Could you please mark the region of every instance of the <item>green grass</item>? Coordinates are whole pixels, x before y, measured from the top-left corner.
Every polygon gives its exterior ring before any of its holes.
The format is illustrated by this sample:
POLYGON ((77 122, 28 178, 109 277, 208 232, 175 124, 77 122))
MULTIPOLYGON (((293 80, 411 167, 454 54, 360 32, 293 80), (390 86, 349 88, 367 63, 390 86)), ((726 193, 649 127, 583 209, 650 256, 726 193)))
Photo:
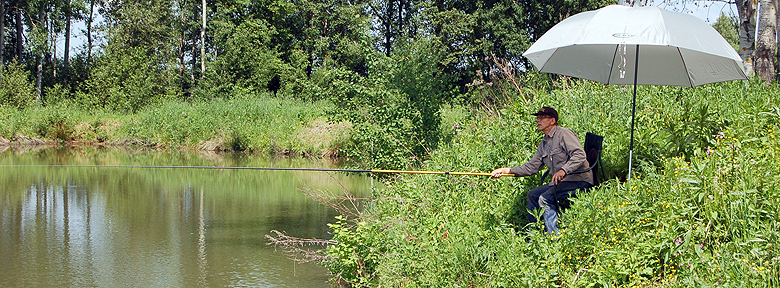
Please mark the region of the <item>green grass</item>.
POLYGON ((333 225, 334 239, 341 243, 328 249, 331 271, 345 280, 370 286, 525 287, 776 287, 780 286, 780 188, 780 140, 776 138, 780 124, 780 109, 776 102, 780 86, 738 82, 715 84, 694 88, 660 87, 640 87, 638 96, 634 178, 626 184, 630 115, 630 88, 575 81, 565 87, 534 96, 533 104, 509 104, 496 113, 478 114, 455 130, 455 138, 432 155, 425 169, 457 171, 488 171, 502 166, 522 164, 530 158, 541 136, 529 115, 541 106, 557 107, 563 124, 582 136, 589 131, 605 136, 604 160, 609 181, 579 196, 561 219, 562 236, 556 239, 540 234, 540 224, 526 224, 525 193, 540 182, 538 177, 492 179, 473 177, 405 176, 376 192, 363 218, 342 220, 333 225))
POLYGON ((339 146, 349 138, 347 123, 327 123, 325 113, 330 104, 324 101, 314 103, 291 99, 283 99, 259 95, 191 102, 171 100, 147 107, 134 114, 128 115, 118 112, 99 110, 87 110, 68 104, 44 107, 35 106, 20 110, 8 107, 0 107, 0 136, 10 140, 22 137, 33 137, 56 142, 79 142, 113 144, 135 143, 164 148, 193 148, 218 146, 222 149, 260 153, 321 156, 338 153, 339 146))

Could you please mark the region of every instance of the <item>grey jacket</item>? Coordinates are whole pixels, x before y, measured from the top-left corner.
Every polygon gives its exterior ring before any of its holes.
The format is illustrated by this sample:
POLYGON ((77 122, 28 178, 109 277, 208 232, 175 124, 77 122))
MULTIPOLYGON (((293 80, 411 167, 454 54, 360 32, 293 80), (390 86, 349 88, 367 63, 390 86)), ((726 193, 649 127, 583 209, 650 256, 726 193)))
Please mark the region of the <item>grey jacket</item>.
MULTIPOLYGON (((586 169, 590 166, 586 158, 586 154, 578 139, 576 134, 570 129, 562 127, 556 125, 552 127, 548 135, 545 135, 537 148, 537 152, 529 162, 521 166, 511 168, 509 171, 517 176, 528 176, 538 173, 544 166, 548 167, 551 175, 562 169, 566 172, 566 176, 561 181, 585 181, 593 185, 593 180, 592 173, 568 174, 572 172, 586 169)), ((552 186, 551 181, 548 185, 552 186)))

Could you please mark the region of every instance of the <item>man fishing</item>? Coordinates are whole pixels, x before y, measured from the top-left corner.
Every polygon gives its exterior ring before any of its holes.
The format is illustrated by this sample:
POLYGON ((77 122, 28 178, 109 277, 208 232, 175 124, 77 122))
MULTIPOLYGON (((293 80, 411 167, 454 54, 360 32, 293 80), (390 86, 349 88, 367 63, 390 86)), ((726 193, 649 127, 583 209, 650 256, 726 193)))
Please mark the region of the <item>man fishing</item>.
MULTIPOLYGON (((569 174, 573 172, 587 169, 589 164, 586 158, 586 154, 576 134, 570 129, 558 126, 558 114, 555 109, 548 107, 542 107, 538 112, 533 114, 536 118, 537 128, 545 134, 537 149, 536 153, 528 163, 518 167, 505 167, 496 169, 491 172, 491 177, 496 178, 510 174, 517 176, 528 176, 538 173, 545 165, 552 174, 551 182, 528 191, 528 198, 527 207, 529 212, 544 207, 543 217, 545 221, 546 231, 551 234, 557 234, 558 205, 557 200, 573 196, 577 189, 586 189, 593 186, 593 177, 591 173, 569 174)), ((529 213, 529 222, 532 223, 537 221, 533 215, 529 213)))

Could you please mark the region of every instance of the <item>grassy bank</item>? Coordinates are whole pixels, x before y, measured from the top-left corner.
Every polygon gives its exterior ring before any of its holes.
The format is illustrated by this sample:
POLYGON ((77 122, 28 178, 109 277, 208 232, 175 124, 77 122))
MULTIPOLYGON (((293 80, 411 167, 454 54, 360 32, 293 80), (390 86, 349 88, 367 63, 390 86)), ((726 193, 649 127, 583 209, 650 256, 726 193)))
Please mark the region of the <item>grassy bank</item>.
POLYGON ((21 110, 9 107, 0 107, 0 137, 17 144, 66 143, 108 145, 141 145, 165 148, 185 148, 209 150, 249 151, 259 153, 326 156, 338 153, 339 146, 349 139, 348 132, 350 125, 346 123, 329 123, 324 113, 331 106, 326 102, 307 102, 291 99, 283 99, 260 95, 191 102, 172 100, 149 106, 133 114, 102 110, 87 110, 68 104, 43 107, 31 107, 21 110))
POLYGON ((407 176, 389 184, 387 188, 378 192, 360 217, 342 218, 332 225, 338 244, 328 248, 330 270, 347 282, 376 287, 442 287, 777 287, 780 283, 780 188, 780 140, 775 135, 780 124, 779 88, 758 83, 733 82, 694 88, 660 87, 640 87, 637 101, 636 170, 631 182, 625 183, 630 125, 630 89, 587 82, 572 82, 569 86, 536 95, 531 104, 510 104, 492 113, 478 113, 473 120, 459 127, 452 142, 435 152, 424 168, 432 170, 467 171, 489 171, 496 167, 521 164, 530 159, 541 136, 529 115, 542 105, 556 107, 561 115, 561 124, 584 136, 585 131, 605 135, 604 159, 608 181, 575 199, 573 206, 561 217, 562 235, 557 240, 540 234, 539 225, 526 223, 525 192, 539 183, 538 177, 492 179, 472 177, 407 176))
MULTIPOLYGON (((780 276, 780 188, 780 139, 775 138, 780 121, 779 88, 758 83, 733 82, 694 88, 640 87, 638 96, 634 179, 626 184, 630 118, 631 87, 606 86, 589 82, 560 83, 548 92, 525 93, 527 102, 506 103, 471 111, 455 106, 443 106, 441 132, 445 141, 425 159, 424 169, 454 171, 489 171, 497 167, 519 165, 530 159, 541 136, 529 115, 541 106, 555 106, 561 114, 560 123, 583 136, 587 131, 605 136, 604 161, 608 182, 579 196, 561 219, 562 237, 552 240, 525 222, 525 192, 539 183, 538 177, 492 179, 473 177, 405 176, 389 182, 386 189, 378 190, 361 215, 338 219, 331 227, 339 244, 328 248, 329 269, 344 280, 369 286, 630 287, 778 287, 780 276)), ((147 107, 132 115, 65 105, 19 109, 0 107, 0 139, 22 144, 44 142, 110 145, 131 145, 212 150, 245 150, 260 153, 327 155, 341 153, 346 149, 361 149, 351 143, 350 124, 327 122, 328 102, 308 102, 262 96, 249 96, 198 102, 167 101, 147 107)))

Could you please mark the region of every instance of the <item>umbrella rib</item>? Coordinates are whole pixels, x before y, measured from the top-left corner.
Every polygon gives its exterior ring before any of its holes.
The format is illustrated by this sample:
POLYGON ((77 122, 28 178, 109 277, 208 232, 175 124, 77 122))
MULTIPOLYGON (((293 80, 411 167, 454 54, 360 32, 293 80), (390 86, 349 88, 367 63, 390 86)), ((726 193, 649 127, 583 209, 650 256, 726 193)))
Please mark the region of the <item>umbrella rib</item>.
MULTIPOLYGON (((679 55, 686 74, 688 74, 688 71, 685 59, 682 55, 681 51, 679 47, 675 47, 675 48, 678 52, 678 56, 679 55)), ((687 75, 687 80, 688 78, 690 87, 694 87, 690 75, 687 75)))
POLYGON ((615 46, 615 51, 613 54, 613 58, 611 64, 610 66, 609 64, 610 69, 609 70, 609 74, 607 75, 607 79, 606 83, 607 85, 611 85, 611 77, 615 64, 614 66, 616 56, 619 50, 620 44, 619 44, 615 46))
POLYGON ((546 62, 541 66, 543 67, 539 67, 539 71, 542 72, 546 68, 547 64, 549 64, 550 61, 549 60, 551 58, 559 51, 560 47, 556 48, 555 49, 548 59, 548 61, 544 61, 546 62))

